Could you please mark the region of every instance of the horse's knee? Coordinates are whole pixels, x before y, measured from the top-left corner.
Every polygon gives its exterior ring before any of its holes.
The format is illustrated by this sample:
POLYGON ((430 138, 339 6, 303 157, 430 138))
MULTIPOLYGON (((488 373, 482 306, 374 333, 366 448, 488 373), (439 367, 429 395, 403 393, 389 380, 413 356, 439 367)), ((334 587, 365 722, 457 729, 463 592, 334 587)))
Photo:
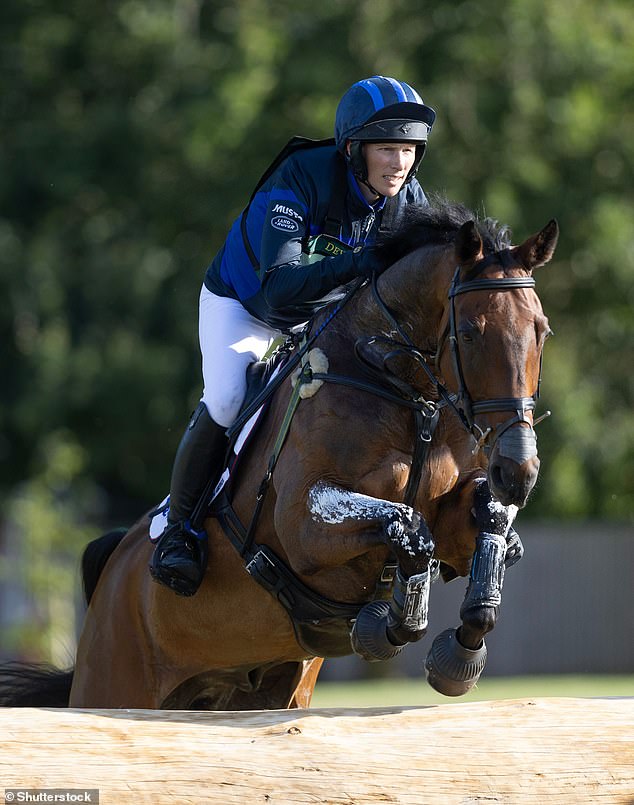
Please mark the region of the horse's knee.
POLYGON ((390 515, 386 520, 384 527, 388 543, 397 559, 400 568, 406 577, 417 576, 422 573, 426 572, 435 547, 434 539, 423 517, 412 509, 411 512, 398 511, 390 515))

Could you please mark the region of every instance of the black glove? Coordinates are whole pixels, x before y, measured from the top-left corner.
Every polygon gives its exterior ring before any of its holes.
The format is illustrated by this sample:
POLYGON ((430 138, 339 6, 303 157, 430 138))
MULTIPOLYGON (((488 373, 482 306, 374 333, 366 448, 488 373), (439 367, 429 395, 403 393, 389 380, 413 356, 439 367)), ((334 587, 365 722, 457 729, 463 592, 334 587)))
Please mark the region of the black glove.
POLYGON ((360 277, 371 278, 373 274, 379 275, 384 271, 387 266, 385 261, 378 251, 371 247, 369 247, 353 253, 353 261, 355 268, 355 275, 360 277))
POLYGON ((476 483, 474 494, 474 503, 472 511, 480 532, 506 537, 508 530, 514 519, 516 511, 515 507, 506 507, 493 499, 485 479, 476 483))

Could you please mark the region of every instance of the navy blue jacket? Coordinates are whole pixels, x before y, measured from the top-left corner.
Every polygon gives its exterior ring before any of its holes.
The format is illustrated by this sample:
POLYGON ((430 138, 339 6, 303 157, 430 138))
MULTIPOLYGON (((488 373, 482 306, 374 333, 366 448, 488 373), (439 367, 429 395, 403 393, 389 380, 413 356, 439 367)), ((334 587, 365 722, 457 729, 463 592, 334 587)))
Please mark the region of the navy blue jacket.
MULTIPOLYGON (((232 226, 224 244, 206 271, 204 284, 214 294, 238 299, 252 315, 276 328, 285 329, 307 320, 331 298, 331 292, 360 275, 357 255, 353 249, 374 244, 386 201, 382 196, 373 206, 365 200, 355 179, 348 170, 344 213, 339 238, 352 250, 308 264, 305 263, 309 239, 324 232, 324 224, 335 182, 337 160, 343 159, 334 146, 326 145, 296 152, 286 159, 256 193, 249 208, 246 225, 250 245, 260 265, 259 272, 254 268, 244 245, 239 216, 232 226)), ((398 193, 396 221, 407 204, 427 204, 427 199, 415 177, 398 193)))

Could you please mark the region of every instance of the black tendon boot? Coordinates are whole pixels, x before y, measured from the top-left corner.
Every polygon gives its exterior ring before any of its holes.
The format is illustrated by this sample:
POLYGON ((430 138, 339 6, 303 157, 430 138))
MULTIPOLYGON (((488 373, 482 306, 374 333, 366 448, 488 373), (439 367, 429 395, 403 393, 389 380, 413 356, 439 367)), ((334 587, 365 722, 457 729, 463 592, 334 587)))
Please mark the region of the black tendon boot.
POLYGON ((207 540, 204 532, 197 532, 189 520, 211 476, 219 471, 227 446, 226 430, 212 420, 205 405, 201 402, 194 413, 177 450, 171 477, 168 526, 158 541, 150 565, 150 571, 154 580, 170 588, 178 594, 186 596, 194 595, 202 581, 207 566, 207 540))

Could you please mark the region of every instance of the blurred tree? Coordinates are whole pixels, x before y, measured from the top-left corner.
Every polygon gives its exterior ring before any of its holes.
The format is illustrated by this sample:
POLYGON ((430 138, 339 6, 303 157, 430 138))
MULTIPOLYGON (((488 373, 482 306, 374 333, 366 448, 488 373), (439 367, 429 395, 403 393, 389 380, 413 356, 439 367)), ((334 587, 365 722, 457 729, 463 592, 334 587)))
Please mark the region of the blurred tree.
POLYGON ((8 533, 15 537, 0 558, 0 585, 5 599, 15 602, 9 611, 0 613, 3 638, 3 649, 23 658, 45 657, 61 667, 72 665, 75 642, 75 610, 80 600, 80 591, 77 587, 78 558, 83 545, 99 534, 91 522, 99 512, 101 501, 95 498, 91 485, 82 476, 86 454, 69 433, 59 432, 49 435, 40 446, 38 471, 31 479, 17 488, 6 512, 8 533))
POLYGON ((632 518, 634 508, 633 315, 632 95, 634 14, 625 0, 574 0, 563 8, 537 0, 443 2, 326 0, 317 6, 279 1, 111 0, 95 6, 72 0, 6 0, 0 13, 4 46, 0 55, 0 275, 6 303, 0 310, 4 383, 0 411, 0 481, 5 495, 36 474, 40 446, 63 428, 84 451, 87 486, 108 491, 102 524, 137 514, 164 494, 178 437, 200 390, 196 328, 198 292, 204 270, 262 170, 290 135, 329 136, 338 97, 353 81, 377 71, 409 80, 439 112, 437 124, 420 175, 424 184, 509 223, 520 240, 557 216, 563 231, 556 262, 538 275, 540 292, 558 337, 545 350, 544 403, 555 415, 540 428, 543 477, 527 516, 632 518))

